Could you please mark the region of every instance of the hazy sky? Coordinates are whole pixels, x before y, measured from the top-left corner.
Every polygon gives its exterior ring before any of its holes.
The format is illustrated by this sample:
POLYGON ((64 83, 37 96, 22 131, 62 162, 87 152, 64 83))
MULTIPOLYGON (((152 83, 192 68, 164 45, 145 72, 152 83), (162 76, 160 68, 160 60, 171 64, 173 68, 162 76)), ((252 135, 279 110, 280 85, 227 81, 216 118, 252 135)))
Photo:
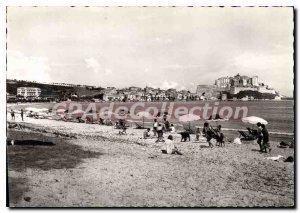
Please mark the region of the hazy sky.
POLYGON ((7 56, 8 62, 7 77, 12 78, 45 82, 62 82, 88 85, 125 87, 132 86, 150 86, 164 88, 189 89, 194 92, 197 84, 213 84, 215 79, 224 76, 232 76, 238 73, 249 76, 258 75, 259 81, 270 85, 283 94, 291 96, 293 91, 293 8, 229 8, 151 7, 8 7, 7 22, 8 33, 7 37, 8 47, 7 56))

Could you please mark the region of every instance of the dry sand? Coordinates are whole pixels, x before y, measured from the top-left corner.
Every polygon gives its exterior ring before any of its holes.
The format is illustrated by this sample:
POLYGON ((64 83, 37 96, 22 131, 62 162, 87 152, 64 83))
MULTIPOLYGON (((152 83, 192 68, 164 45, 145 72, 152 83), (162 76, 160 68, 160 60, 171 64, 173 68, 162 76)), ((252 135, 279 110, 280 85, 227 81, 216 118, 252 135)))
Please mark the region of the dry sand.
POLYGON ((269 156, 283 155, 284 157, 293 156, 294 150, 289 148, 283 149, 277 148, 278 142, 271 142, 272 153, 264 154, 257 152, 258 146, 254 141, 239 145, 227 143, 225 148, 216 147, 210 150, 205 142, 195 143, 193 137, 191 142, 180 143, 178 134, 174 134, 177 147, 185 154, 181 156, 162 154, 160 150, 163 143, 155 143, 155 139, 141 140, 143 130, 129 128, 126 135, 122 136, 118 135, 118 130, 105 126, 39 119, 26 118, 26 122, 19 122, 26 126, 25 132, 15 131, 9 131, 8 137, 17 140, 28 140, 35 134, 43 134, 33 137, 55 142, 55 146, 22 146, 16 145, 8 147, 8 171, 10 191, 10 206, 23 207, 155 207, 226 207, 231 206, 250 207, 254 206, 289 207, 294 206, 294 163, 276 162, 265 158, 269 156))

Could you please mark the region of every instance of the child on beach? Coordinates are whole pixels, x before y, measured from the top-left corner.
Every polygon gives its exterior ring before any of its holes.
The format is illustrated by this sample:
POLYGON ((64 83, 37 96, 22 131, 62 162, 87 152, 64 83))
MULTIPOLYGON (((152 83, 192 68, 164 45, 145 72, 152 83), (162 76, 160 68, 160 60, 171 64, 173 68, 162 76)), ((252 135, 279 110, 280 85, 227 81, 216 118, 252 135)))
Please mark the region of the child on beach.
POLYGON ((144 131, 143 135, 144 139, 150 138, 150 128, 148 128, 144 131))
POLYGON ((169 135, 162 149, 162 153, 167 154, 175 154, 182 155, 182 154, 175 145, 173 140, 173 136, 171 135, 169 135))
POLYGON ((170 128, 170 132, 173 133, 177 132, 176 131, 176 130, 173 124, 171 124, 170 128))

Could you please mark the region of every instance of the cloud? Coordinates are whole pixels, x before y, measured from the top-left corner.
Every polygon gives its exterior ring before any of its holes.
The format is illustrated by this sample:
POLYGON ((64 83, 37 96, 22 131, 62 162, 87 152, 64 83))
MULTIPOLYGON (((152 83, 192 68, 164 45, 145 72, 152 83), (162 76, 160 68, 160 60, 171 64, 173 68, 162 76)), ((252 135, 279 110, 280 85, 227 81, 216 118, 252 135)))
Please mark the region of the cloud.
POLYGON ((12 50, 7 52, 7 78, 10 79, 17 79, 28 80, 44 82, 50 82, 51 80, 49 73, 51 72, 51 69, 48 63, 49 63, 47 58, 43 57, 41 57, 25 56, 22 52, 12 50))
POLYGON ((90 68, 93 72, 98 73, 99 71, 102 67, 101 64, 94 58, 93 57, 85 59, 86 64, 87 68, 90 68))
POLYGON ((164 43, 169 44, 173 42, 172 39, 168 38, 165 38, 157 37, 156 36, 155 41, 159 43, 164 43))
POLYGON ((169 82, 165 80, 162 84, 160 88, 162 89, 166 89, 175 88, 178 86, 178 83, 173 81, 169 82))
POLYGON ((185 65, 173 64, 171 65, 166 65, 161 68, 164 69, 169 69, 178 70, 191 69, 195 69, 203 67, 203 65, 185 65))
POLYGON ((181 90, 186 90, 186 87, 185 86, 181 86, 180 89, 181 90))
POLYGON ((87 68, 91 69, 94 73, 99 74, 97 73, 102 73, 106 75, 109 75, 113 73, 111 69, 103 66, 98 62, 98 60, 92 57, 90 58, 85 59, 86 65, 87 68))
POLYGON ((148 82, 148 86, 154 88, 158 88, 157 85, 154 84, 150 82, 149 84, 148 82))
POLYGON ((112 70, 108 68, 105 68, 105 74, 107 75, 112 74, 112 70))

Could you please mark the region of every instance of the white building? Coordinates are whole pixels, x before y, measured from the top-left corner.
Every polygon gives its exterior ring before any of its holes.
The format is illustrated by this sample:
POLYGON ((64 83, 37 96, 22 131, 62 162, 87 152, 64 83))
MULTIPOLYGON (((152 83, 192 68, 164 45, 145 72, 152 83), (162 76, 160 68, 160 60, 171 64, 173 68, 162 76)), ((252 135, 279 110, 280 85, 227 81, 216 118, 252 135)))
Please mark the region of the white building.
POLYGON ((18 88, 17 89, 17 95, 22 96, 25 98, 36 98, 40 96, 41 94, 41 90, 40 88, 28 87, 20 87, 18 88))
POLYGON ((251 79, 252 82, 251 82, 253 86, 259 86, 258 77, 259 76, 253 76, 251 79))

